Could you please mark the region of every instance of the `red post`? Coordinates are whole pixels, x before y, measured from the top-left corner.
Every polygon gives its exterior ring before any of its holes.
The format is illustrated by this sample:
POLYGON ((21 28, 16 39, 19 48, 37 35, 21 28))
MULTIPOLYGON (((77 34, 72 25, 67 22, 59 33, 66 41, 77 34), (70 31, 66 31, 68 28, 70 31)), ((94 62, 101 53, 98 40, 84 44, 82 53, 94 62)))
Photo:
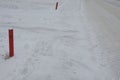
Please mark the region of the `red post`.
POLYGON ((57 11, 58 7, 58 2, 56 2, 56 8, 55 8, 57 11))
POLYGON ((13 29, 9 29, 9 57, 13 57, 14 55, 14 35, 13 37, 14 33, 13 35, 13 29))

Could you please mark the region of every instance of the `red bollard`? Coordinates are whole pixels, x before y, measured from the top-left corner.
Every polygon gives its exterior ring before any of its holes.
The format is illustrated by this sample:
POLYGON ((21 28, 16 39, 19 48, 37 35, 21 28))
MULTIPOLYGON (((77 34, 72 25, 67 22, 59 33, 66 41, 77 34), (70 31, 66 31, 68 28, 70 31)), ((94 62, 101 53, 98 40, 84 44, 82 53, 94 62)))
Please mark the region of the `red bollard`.
POLYGON ((58 8, 58 2, 56 2, 56 11, 58 8))
POLYGON ((13 37, 14 33, 13 35, 13 29, 9 29, 9 57, 13 57, 14 55, 14 35, 13 37))

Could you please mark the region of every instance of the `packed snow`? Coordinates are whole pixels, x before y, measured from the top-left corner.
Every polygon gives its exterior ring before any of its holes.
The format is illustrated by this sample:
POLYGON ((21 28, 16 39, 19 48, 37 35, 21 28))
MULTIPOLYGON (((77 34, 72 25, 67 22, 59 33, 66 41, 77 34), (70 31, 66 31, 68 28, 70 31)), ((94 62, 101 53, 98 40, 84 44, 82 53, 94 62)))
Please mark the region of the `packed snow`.
POLYGON ((119 24, 120 26, 120 0, 0 0, 0 80, 120 80, 120 36, 119 38, 120 29, 119 24), (8 58, 9 52, 8 33, 8 29, 14 29, 15 56, 11 58, 8 58), (60 2, 57 10, 55 10, 56 1, 60 2))

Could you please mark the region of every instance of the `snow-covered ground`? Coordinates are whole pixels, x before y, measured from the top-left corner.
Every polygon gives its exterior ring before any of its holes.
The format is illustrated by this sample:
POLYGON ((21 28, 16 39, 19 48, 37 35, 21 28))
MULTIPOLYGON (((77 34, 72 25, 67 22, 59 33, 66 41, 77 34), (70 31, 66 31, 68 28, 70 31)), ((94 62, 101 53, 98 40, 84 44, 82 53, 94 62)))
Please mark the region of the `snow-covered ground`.
POLYGON ((58 0, 59 4, 58 11, 55 10, 55 6, 56 0, 0 0, 0 80, 120 80, 120 51, 120 36, 119 38, 120 29, 119 24, 120 26, 119 4, 119 0, 58 0), (9 53, 8 48, 8 29, 12 28, 14 29, 15 49, 15 56, 9 59, 5 59, 6 55, 9 53))

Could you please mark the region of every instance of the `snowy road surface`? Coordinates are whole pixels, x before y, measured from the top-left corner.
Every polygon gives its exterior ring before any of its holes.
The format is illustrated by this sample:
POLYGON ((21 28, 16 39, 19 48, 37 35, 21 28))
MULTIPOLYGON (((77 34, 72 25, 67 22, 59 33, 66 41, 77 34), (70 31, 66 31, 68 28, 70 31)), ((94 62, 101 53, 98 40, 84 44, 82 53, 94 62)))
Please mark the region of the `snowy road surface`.
POLYGON ((55 6, 56 0, 20 0, 22 1, 16 0, 0 0, 0 80, 119 80, 120 73, 120 48, 120 40, 119 35, 120 27, 119 29, 120 22, 120 18, 118 13, 119 11, 119 7, 113 4, 120 1, 104 0, 59 0, 59 6, 57 11, 55 11, 55 6), (5 60, 4 58, 8 53, 8 37, 7 32, 9 28, 14 28, 15 40, 15 55, 13 58, 5 60))

